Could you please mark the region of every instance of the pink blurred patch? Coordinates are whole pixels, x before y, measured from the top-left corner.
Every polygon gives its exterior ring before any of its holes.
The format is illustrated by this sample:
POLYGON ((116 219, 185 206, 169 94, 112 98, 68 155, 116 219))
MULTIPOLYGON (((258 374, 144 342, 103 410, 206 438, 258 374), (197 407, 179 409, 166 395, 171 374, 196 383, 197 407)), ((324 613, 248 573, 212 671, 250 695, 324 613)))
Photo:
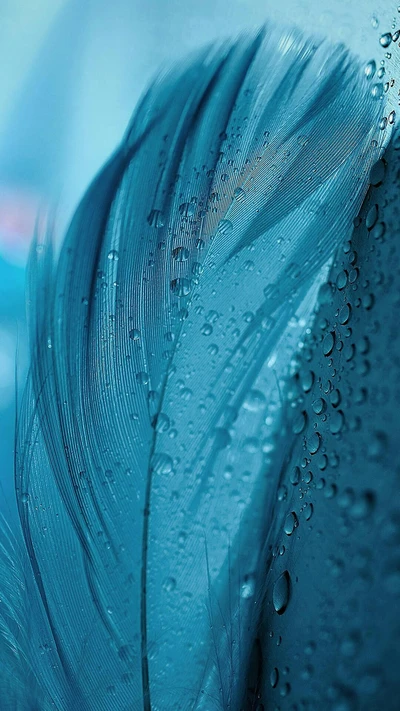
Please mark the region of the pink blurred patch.
POLYGON ((39 195, 22 189, 0 186, 0 254, 8 261, 19 264, 24 263, 39 219, 39 223, 43 222, 43 218, 39 218, 39 212, 43 215, 43 199, 39 195))

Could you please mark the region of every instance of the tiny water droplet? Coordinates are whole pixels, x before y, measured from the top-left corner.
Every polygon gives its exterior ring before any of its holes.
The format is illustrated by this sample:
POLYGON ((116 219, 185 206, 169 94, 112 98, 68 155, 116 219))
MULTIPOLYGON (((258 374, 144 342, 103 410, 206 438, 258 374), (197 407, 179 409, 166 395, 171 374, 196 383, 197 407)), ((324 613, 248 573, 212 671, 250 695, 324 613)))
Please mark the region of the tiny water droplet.
POLYGON ((164 226, 164 219, 161 211, 156 209, 153 209, 148 216, 147 219, 149 225, 156 228, 160 228, 164 226))
POLYGON ((176 583, 177 585, 175 578, 171 577, 169 577, 164 580, 163 585, 163 589, 167 592, 173 592, 176 588, 176 583))
POLYGON ((109 251, 108 255, 107 255, 109 260, 112 261, 118 261, 119 257, 119 255, 118 251, 114 250, 110 250, 112 251, 109 251))
POLYGON ((244 202, 246 198, 246 194, 244 190, 240 187, 239 187, 234 190, 233 197, 236 201, 240 202, 244 202))
POLYGON ((172 252, 173 259, 176 261, 180 262, 184 262, 188 260, 190 255, 188 249, 182 246, 177 246, 179 247, 174 248, 172 252))
POLYGON ((193 217, 195 213, 196 205, 194 202, 185 202, 187 203, 182 203, 179 207, 179 212, 181 216, 186 217, 193 217))
POLYGON ((141 335, 139 330, 135 328, 129 331, 129 338, 134 341, 139 341, 141 335))

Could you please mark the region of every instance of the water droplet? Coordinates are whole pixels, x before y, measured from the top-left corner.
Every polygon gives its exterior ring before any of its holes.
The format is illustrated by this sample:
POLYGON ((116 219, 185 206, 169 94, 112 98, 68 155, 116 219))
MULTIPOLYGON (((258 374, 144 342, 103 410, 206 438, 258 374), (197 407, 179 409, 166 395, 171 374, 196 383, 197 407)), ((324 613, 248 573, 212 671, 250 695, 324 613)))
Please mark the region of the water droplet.
POLYGON ((381 159, 376 162, 372 167, 370 173, 369 179, 372 186, 377 187, 382 184, 385 177, 386 166, 385 161, 381 159))
POLYGON ((160 228, 164 226, 164 219, 161 211, 156 209, 153 209, 148 216, 147 220, 149 225, 156 228, 160 228))
POLYGON ((302 387, 304 392, 307 393, 311 390, 313 385, 315 376, 313 371, 310 370, 302 374, 301 383, 302 383, 302 387))
POLYGON ((385 453, 386 452, 388 443, 386 434, 382 431, 378 431, 373 433, 369 440, 367 451, 368 457, 372 460, 380 460, 385 453))
POLYGON ((340 310, 339 315, 339 322, 342 326, 343 325, 347 324, 350 319, 351 313, 351 308, 350 304, 346 303, 340 310))
POLYGON ((308 137, 304 135, 300 135, 297 139, 297 143, 302 147, 305 147, 308 143, 309 140, 308 137))
POLYGON ((284 613, 287 608, 290 599, 291 583, 289 572, 285 570, 276 581, 274 585, 272 598, 275 611, 280 615, 284 613))
POLYGON ((394 110, 393 110, 389 113, 388 118, 388 122, 391 126, 392 125, 395 123, 396 114, 394 110))
POLYGON ((131 340, 138 341, 140 340, 141 333, 140 332, 138 329, 134 328, 129 331, 129 337, 131 340))
POLYGON ((312 518, 314 510, 314 508, 312 503, 308 503, 305 508, 305 519, 308 521, 312 518))
POLYGON ((307 420, 307 416, 305 411, 302 411, 296 418, 293 423, 292 430, 294 434, 300 434, 304 429, 306 425, 307 420))
POLYGON ((263 409, 266 405, 266 399, 264 395, 261 391, 257 390, 251 390, 247 395, 244 401, 243 405, 244 409, 253 412, 258 412, 263 409))
POLYGON ((217 230, 219 234, 228 234, 233 231, 233 224, 229 221, 230 220, 224 219, 219 222, 217 230))
POLYGON ((307 440, 307 446, 308 450, 311 455, 315 454, 319 449, 321 442, 321 438, 320 433, 316 432, 312 434, 311 434, 309 438, 307 440))
POLYGON ((213 333, 213 329, 211 325, 212 324, 206 323, 202 325, 201 331, 202 335, 208 336, 212 334, 213 333))
POLYGON ((384 93, 383 88, 383 84, 381 83, 377 83, 373 85, 371 90, 371 94, 374 99, 379 100, 383 98, 384 93))
POLYGON ((108 255, 107 255, 109 260, 112 261, 118 261, 119 257, 119 255, 118 251, 114 250, 110 250, 112 251, 109 251, 108 255))
POLYGON ((312 407, 314 413, 318 415, 322 414, 326 409, 326 403, 324 399, 322 398, 318 398, 313 402, 312 407))
POLYGON ((372 205, 367 214, 366 219, 366 226, 368 230, 372 230, 375 225, 377 222, 379 215, 379 208, 377 204, 373 204, 375 205, 372 205))
POLYGON ((374 60, 370 60, 365 67, 365 75, 369 81, 372 79, 376 71, 376 64, 374 60))
POLYGON ((284 531, 288 536, 292 535, 295 529, 296 528, 297 528, 299 524, 298 519, 296 513, 292 510, 287 516, 285 520, 284 527, 284 531))
POLYGON ((244 190, 240 187, 239 187, 234 190, 233 197, 236 201, 240 202, 244 202, 246 198, 246 194, 244 190))
POLYGON ((171 577, 169 577, 164 580, 163 585, 163 589, 167 592, 173 592, 176 588, 176 583, 177 585, 175 578, 171 577))
POLYGON ((186 296, 190 293, 191 289, 191 281, 185 278, 177 278, 171 281, 171 289, 173 293, 180 297, 186 296))
POLYGON ((187 203, 182 203, 179 207, 179 212, 181 216, 186 217, 193 217, 195 213, 196 205, 194 202, 185 202, 187 203))
POLYGON ((270 678, 270 683, 272 688, 276 688, 277 684, 278 686, 279 678, 279 671, 276 667, 271 671, 270 678))
POLYGON ((355 656, 359 650, 361 642, 360 635, 356 630, 344 637, 341 643, 340 647, 340 651, 342 655, 346 657, 351 658, 355 656))
POLYGON ((350 514, 354 520, 362 520, 370 516, 375 506, 375 495, 373 491, 365 491, 359 495, 350 510, 350 514))
POLYGON ((330 426, 330 430, 333 434, 337 434, 340 433, 343 427, 344 423, 344 415, 342 411, 338 410, 338 411, 334 412, 331 416, 329 424, 330 426))
POLYGON ((23 504, 27 504, 29 501, 29 493, 27 492, 22 492, 21 496, 21 500, 23 504))
POLYGON ((119 648, 118 653, 118 655, 121 660, 128 663, 132 663, 132 662, 134 658, 134 649, 132 645, 123 645, 119 648))
POLYGON ((290 476, 290 480, 291 484, 295 486, 299 484, 301 476, 300 468, 296 465, 291 472, 290 476))
POLYGON ((336 407, 340 404, 341 400, 341 394, 339 390, 335 389, 331 392, 330 397, 330 401, 333 407, 336 407))
POLYGON ((325 356, 329 356, 332 352, 334 347, 335 341, 335 336, 334 332, 330 332, 326 334, 326 335, 323 342, 323 353, 325 356))
POLYGON ((190 255, 188 249, 182 246, 177 246, 179 247, 174 248, 172 252, 172 255, 175 261, 182 262, 184 262, 188 260, 190 255))
POLYGON ((346 270, 342 270, 337 276, 336 281, 336 285, 339 290, 343 290, 346 286, 348 281, 348 273, 346 270))
POLYGON ((153 455, 151 463, 152 471, 158 474, 168 474, 172 472, 173 464, 171 457, 169 455, 162 453, 157 453, 153 455))
POLYGON ((255 592, 255 582, 256 582, 254 574, 250 574, 245 576, 244 581, 241 587, 241 597, 244 599, 249 599, 253 597, 255 592))
POLYGON ((277 493, 277 500, 281 502, 286 500, 287 498, 287 487, 283 484, 278 488, 277 493))
POLYGON ((380 45, 384 48, 386 48, 391 44, 392 40, 392 34, 389 32, 382 34, 379 40, 380 45))
POLYGON ((227 429, 223 428, 215 428, 215 436, 214 441, 216 449, 223 449, 229 446, 231 442, 231 437, 227 429))

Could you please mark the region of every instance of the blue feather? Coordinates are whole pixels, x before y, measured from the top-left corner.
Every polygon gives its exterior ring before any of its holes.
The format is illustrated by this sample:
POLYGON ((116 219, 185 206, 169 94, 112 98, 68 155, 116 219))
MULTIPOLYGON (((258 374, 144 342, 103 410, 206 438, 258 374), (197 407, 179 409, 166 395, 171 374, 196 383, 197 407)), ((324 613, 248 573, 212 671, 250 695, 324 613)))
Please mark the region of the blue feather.
POLYGON ((160 76, 142 99, 122 144, 88 190, 71 224, 58 261, 53 256, 51 226, 34 240, 29 273, 31 368, 17 427, 16 486, 22 531, 20 543, 4 540, 0 561, 5 578, 6 611, 0 614, 1 647, 5 649, 1 683, 5 698, 4 709, 100 711, 237 710, 245 703, 249 666, 261 610, 268 539, 279 469, 291 446, 281 395, 292 357, 309 320, 334 249, 348 233, 367 189, 369 169, 383 149, 376 135, 380 106, 367 91, 357 63, 343 48, 268 27, 256 35, 209 47, 160 76))

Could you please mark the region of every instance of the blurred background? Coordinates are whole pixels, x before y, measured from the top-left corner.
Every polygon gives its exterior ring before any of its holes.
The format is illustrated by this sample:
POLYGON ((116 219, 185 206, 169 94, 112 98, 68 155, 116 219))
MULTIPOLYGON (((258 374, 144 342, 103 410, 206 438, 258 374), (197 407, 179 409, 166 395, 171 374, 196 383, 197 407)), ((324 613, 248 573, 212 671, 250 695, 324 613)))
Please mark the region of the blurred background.
POLYGON ((39 209, 57 209, 57 234, 60 240, 77 202, 93 176, 119 142, 140 94, 159 67, 218 37, 228 36, 260 25, 269 18, 282 24, 296 24, 309 33, 326 34, 335 41, 343 41, 367 62, 378 52, 380 34, 391 29, 399 16, 396 2, 389 0, 312 0, 282 0, 278 3, 262 0, 114 0, 0 0, 0 509, 13 509, 13 440, 15 409, 14 395, 16 370, 19 384, 23 384, 28 363, 25 323, 24 271, 29 247, 39 209))

